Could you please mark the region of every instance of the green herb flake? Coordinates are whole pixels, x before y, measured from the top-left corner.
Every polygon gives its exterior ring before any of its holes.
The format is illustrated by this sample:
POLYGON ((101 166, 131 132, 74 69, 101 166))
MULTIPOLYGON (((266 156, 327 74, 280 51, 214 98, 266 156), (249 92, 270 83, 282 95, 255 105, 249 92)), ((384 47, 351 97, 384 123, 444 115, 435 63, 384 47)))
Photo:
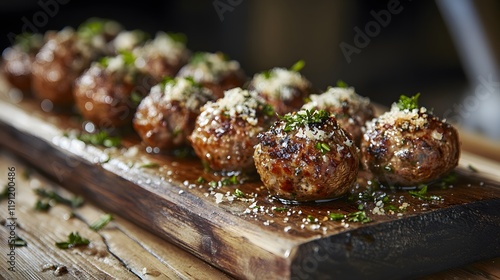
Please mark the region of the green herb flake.
POLYGON ((296 112, 287 114, 279 118, 285 123, 284 131, 289 132, 300 126, 304 126, 310 124, 321 123, 327 120, 331 116, 328 112, 324 110, 304 110, 296 112))
POLYGON ((89 240, 80 236, 78 232, 71 232, 68 236, 68 240, 64 242, 56 242, 55 244, 58 248, 62 249, 66 249, 75 247, 80 246, 85 246, 91 243, 90 242, 89 240))
POLYGON ((317 223, 318 221, 318 219, 311 215, 309 215, 308 214, 307 219, 310 223, 317 223))
POLYGON ((122 59, 126 65, 131 66, 133 66, 135 63, 136 58, 134 54, 130 51, 126 50, 120 50, 119 53, 121 55, 122 59))
POLYGON ((234 175, 232 176, 227 178, 223 178, 220 182, 222 186, 226 186, 235 185, 239 184, 239 181, 236 175, 234 175))
POLYGON ((358 211, 356 212, 350 213, 346 216, 348 217, 348 221, 353 222, 355 222, 368 223, 372 221, 369 217, 368 218, 365 211, 358 211))
POLYGON ((234 192, 234 196, 238 198, 246 198, 246 195, 240 190, 239 189, 235 189, 234 192))
POLYGON ((199 176, 196 182, 199 184, 201 184, 206 183, 206 179, 200 176, 200 178, 199 176))
POLYGON ((40 200, 40 199, 36 201, 34 208, 35 210, 44 212, 48 211, 51 207, 50 203, 46 200, 40 200))
POLYGON ((106 68, 107 68, 109 64, 110 57, 103 57, 97 62, 101 67, 106 68))
POLYGON ((77 136, 77 139, 83 142, 88 144, 104 146, 109 148, 110 147, 116 147, 120 145, 121 143, 121 138, 117 136, 111 136, 105 131, 100 131, 96 133, 81 133, 81 134, 77 136))
POLYGON ((271 70, 268 70, 261 72, 261 74, 266 80, 271 78, 272 76, 272 72, 271 70))
POLYGON ((319 150, 322 154, 325 154, 331 150, 331 149, 328 144, 322 142, 318 142, 317 144, 316 142, 315 148, 319 150))
POLYGON ((273 116, 275 114, 275 110, 274 110, 273 106, 272 106, 269 104, 265 104, 263 108, 263 112, 268 116, 273 116))
POLYGON ((288 210, 288 208, 284 207, 276 207, 271 209, 274 211, 279 212, 289 211, 288 210))
POLYGON ((300 60, 298 61, 294 64, 291 66, 290 70, 296 72, 297 72, 301 71, 304 67, 305 66, 305 62, 304 60, 300 60))
POLYGON ((139 168, 155 168, 159 167, 159 164, 158 163, 150 162, 148 163, 144 163, 139 166, 139 168))
POLYGON ((421 185, 418 191, 413 190, 409 191, 409 194, 414 197, 417 198, 428 201, 435 200, 439 201, 442 200, 442 197, 434 195, 427 195, 428 186, 426 185, 421 185))
POLYGON ((18 236, 16 235, 15 239, 14 240, 14 244, 12 244, 16 247, 23 247, 27 246, 27 242, 18 236))
POLYGON ((472 165, 470 164, 469 163, 468 168, 469 170, 475 173, 479 172, 479 170, 472 165))
POLYGON ((143 98, 143 97, 140 93, 136 91, 132 91, 130 95, 130 99, 134 106, 138 106, 141 102, 143 98))
POLYGON ((164 77, 162 80, 161 80, 159 84, 160 84, 162 89, 164 90, 166 86, 172 84, 170 85, 175 85, 176 83, 176 79, 169 76, 164 77))
POLYGON ((191 56, 190 63, 193 64, 198 64, 206 62, 208 54, 209 53, 203 52, 196 52, 191 56))
POLYGON ((347 88, 350 86, 347 83, 342 80, 337 80, 336 85, 337 87, 342 88, 347 88))
POLYGON ((329 219, 332 220, 337 221, 345 219, 345 215, 340 213, 330 213, 328 216, 329 219))
POLYGON ((215 181, 210 181, 209 184, 209 186, 213 188, 217 187, 217 182, 215 181))
POLYGON ((0 194, 0 201, 7 198, 9 193, 8 189, 8 185, 6 184, 4 187, 4 188, 0 194))
POLYGON ((174 41, 179 43, 186 44, 187 42, 187 36, 185 34, 181 33, 167 32, 167 35, 174 41))
POLYGON ((400 110, 409 110, 418 109, 418 99, 420 95, 420 93, 417 93, 417 94, 411 97, 409 97, 405 95, 401 95, 397 105, 400 110))
POLYGON ((113 218, 111 214, 103 214, 105 215, 101 215, 100 218, 90 225, 90 228, 95 231, 98 231, 106 226, 113 218))
POLYGON ((456 182, 457 181, 457 177, 456 173, 452 172, 450 173, 444 177, 443 177, 441 181, 447 184, 451 184, 456 182))
POLYGON ((396 212, 398 209, 397 207, 391 204, 386 204, 384 207, 385 210, 392 211, 396 212))
POLYGON ((56 193, 56 192, 38 188, 34 190, 36 195, 37 195, 42 198, 46 198, 46 199, 55 201, 55 202, 64 204, 69 206, 73 208, 77 208, 81 206, 82 205, 84 201, 82 197, 80 196, 75 196, 70 199, 66 198, 63 197, 56 193))

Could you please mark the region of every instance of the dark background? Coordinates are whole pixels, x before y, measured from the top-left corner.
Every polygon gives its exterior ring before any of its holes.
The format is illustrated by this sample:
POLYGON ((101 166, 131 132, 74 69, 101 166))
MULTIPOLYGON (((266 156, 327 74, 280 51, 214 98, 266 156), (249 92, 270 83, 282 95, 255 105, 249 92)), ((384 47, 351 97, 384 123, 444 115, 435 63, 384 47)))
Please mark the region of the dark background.
MULTIPOLYGON (((145 0, 132 2, 112 1, 41 0, 37 1, 18 0, 0 3, 0 46, 2 50, 9 45, 9 34, 16 34, 28 28, 26 22, 30 22, 37 31, 58 30, 66 26, 76 27, 86 19, 93 16, 110 18, 120 22, 128 29, 141 29, 154 35, 158 30, 180 32, 187 35, 189 48, 193 51, 223 51, 233 59, 238 60, 248 75, 276 66, 288 67, 301 58, 307 62, 302 72, 317 88, 324 89, 340 79, 355 87, 359 94, 370 97, 375 102, 388 106, 402 94, 411 95, 421 91, 421 104, 434 109, 436 114, 440 115, 462 99, 471 89, 452 39, 438 7, 434 1, 422 1, 400 0, 402 12, 392 15, 388 25, 380 30, 360 52, 350 57, 352 61, 348 63, 339 46, 343 42, 354 46, 355 27, 362 29, 374 19, 371 13, 386 9, 389 1, 339 1, 321 0, 315 1, 259 0, 161 1, 145 0), (58 11, 50 15, 43 9, 43 2, 53 10, 56 5, 58 11)), ((493 0, 474 1, 498 60, 500 31, 500 2, 493 0)))

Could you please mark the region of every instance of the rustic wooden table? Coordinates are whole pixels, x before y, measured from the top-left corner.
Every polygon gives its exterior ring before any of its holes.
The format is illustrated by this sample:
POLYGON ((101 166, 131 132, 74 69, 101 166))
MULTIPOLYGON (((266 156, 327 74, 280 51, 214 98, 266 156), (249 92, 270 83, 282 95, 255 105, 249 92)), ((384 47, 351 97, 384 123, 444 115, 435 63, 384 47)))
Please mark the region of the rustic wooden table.
MULTIPOLYGON (((230 276, 168 242, 125 220, 114 214, 111 222, 97 232, 88 227, 106 213, 94 205, 91 200, 86 200, 81 207, 73 208, 60 202, 52 201, 49 209, 45 211, 35 210, 35 205, 40 198, 34 190, 39 189, 52 191, 66 198, 74 198, 74 195, 10 154, 5 150, 0 150, 0 186, 8 186, 10 181, 15 183, 15 189, 10 189, 16 195, 0 200, 0 238, 2 242, 0 249, 0 273, 3 279, 54 279, 55 275, 60 279, 184 279, 230 279, 230 276), (73 232, 78 232, 80 236, 89 240, 89 245, 65 249, 57 248, 56 242, 67 241, 68 235, 73 232), (26 246, 6 246, 12 235, 20 238, 19 243, 26 246), (14 167, 15 171, 8 172, 14 167), (12 226, 13 221, 17 222, 12 226)), ((500 279, 500 257, 471 264, 428 276, 424 279, 500 279)))

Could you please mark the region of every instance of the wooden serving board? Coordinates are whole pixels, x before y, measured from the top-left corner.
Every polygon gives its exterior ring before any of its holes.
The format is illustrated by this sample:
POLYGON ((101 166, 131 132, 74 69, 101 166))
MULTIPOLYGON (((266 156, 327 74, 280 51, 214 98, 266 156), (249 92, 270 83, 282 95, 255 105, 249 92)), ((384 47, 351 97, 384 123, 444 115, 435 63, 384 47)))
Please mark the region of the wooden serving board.
POLYGON ((0 145, 16 153, 42 171, 50 175, 71 191, 81 194, 90 202, 133 222, 157 235, 173 242, 206 261, 239 278, 262 279, 378 279, 413 278, 487 258, 500 257, 500 165, 463 152, 459 168, 455 169, 456 180, 446 184, 439 182, 430 186, 426 197, 441 198, 426 200, 411 195, 408 190, 397 190, 386 188, 365 191, 366 187, 363 183, 352 190, 351 195, 330 202, 295 205, 285 205, 270 197, 257 178, 248 177, 243 184, 213 186, 211 182, 228 182, 220 176, 205 171, 200 161, 193 157, 179 157, 163 154, 150 154, 133 133, 126 136, 120 148, 109 148, 87 145, 71 136, 64 136, 82 128, 82 120, 68 113, 47 113, 40 109, 40 103, 28 97, 21 99, 0 83, 0 145), (360 204, 371 222, 365 223, 353 221, 353 213, 359 211, 360 204), (342 220, 329 220, 330 213, 348 215, 342 220))

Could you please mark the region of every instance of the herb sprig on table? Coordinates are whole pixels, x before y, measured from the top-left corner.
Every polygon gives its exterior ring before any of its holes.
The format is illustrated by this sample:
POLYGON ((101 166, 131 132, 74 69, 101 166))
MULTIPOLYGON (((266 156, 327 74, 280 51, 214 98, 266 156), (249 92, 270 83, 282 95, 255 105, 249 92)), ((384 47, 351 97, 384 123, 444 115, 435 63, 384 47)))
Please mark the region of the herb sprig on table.
POLYGON ((73 208, 78 208, 84 203, 84 199, 80 196, 75 196, 71 198, 66 198, 60 195, 54 191, 40 188, 34 190, 35 194, 39 197, 35 205, 35 209, 41 211, 47 211, 51 206, 51 202, 64 204, 73 208))
POLYGON ((117 136, 113 136, 109 135, 106 131, 100 131, 96 133, 83 133, 77 136, 77 139, 84 142, 88 144, 99 145, 107 147, 116 147, 120 145, 121 143, 121 138, 117 136))
POLYGON ((101 215, 100 218, 90 225, 89 227, 95 231, 98 231, 106 226, 109 222, 113 220, 113 218, 111 214, 103 214, 105 215, 101 215))
POLYGON ((77 232, 71 232, 68 236, 68 240, 63 242, 56 242, 56 246, 61 249, 66 249, 75 247, 80 246, 85 246, 89 244, 90 244, 90 240, 87 239, 80 236, 81 235, 77 232))

